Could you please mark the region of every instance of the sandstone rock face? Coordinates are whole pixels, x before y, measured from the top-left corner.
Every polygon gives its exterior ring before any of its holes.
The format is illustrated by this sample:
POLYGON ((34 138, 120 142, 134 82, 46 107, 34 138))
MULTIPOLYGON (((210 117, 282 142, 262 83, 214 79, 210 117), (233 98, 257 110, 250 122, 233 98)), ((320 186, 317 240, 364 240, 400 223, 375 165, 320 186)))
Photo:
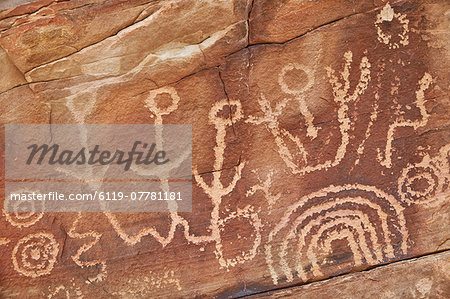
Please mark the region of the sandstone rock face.
POLYGON ((383 266, 379 268, 363 272, 347 275, 345 277, 333 278, 326 281, 313 283, 308 285, 290 289, 272 292, 262 295, 258 295, 259 298, 331 298, 337 296, 348 298, 447 298, 450 291, 448 275, 450 263, 450 257, 448 252, 443 254, 433 255, 422 258, 405 261, 396 263, 390 266, 383 266), (368 283, 373 284, 377 284, 378 288, 367 288, 368 283))
MULTIPOLYGON (((160 1, 138 0, 105 0, 71 1, 43 0, 7 6, 0 13, 0 120, 3 128, 8 123, 95 124, 193 124, 193 213, 8 213, 3 210, 0 219, 0 298, 59 298, 238 297, 283 289, 282 293, 267 293, 272 296, 339 297, 362 298, 367 290, 370 298, 445 298, 449 291, 448 273, 450 177, 449 24, 449 2, 444 0, 408 1, 358 1, 176 0, 160 1), (298 288, 291 287, 346 274, 345 276, 298 288), (434 253, 429 257, 412 261, 400 261, 434 253), (374 280, 387 281, 384 291, 374 280), (371 272, 347 274, 375 267, 371 272)), ((1 167, 1 194, 5 187, 5 169, 1 167)))

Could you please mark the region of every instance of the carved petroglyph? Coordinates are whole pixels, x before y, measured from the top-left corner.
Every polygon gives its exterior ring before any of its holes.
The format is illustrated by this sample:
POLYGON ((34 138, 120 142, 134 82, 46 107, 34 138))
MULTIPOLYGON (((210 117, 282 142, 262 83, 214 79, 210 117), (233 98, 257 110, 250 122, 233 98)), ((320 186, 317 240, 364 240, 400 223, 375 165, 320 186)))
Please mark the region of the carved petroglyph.
MULTIPOLYGON (((257 125, 264 124, 274 137, 279 150, 279 155, 290 169, 293 174, 303 174, 333 167, 339 164, 345 156, 349 139, 349 132, 351 125, 350 118, 348 114, 349 104, 355 102, 367 89, 370 78, 370 63, 366 56, 362 57, 359 67, 360 71, 360 78, 352 94, 350 92, 350 80, 349 80, 351 65, 353 58, 352 52, 348 51, 344 55, 345 62, 344 69, 341 73, 343 84, 341 83, 334 70, 330 67, 326 68, 330 84, 331 84, 334 100, 338 105, 337 118, 339 123, 340 139, 340 143, 333 159, 314 165, 310 165, 308 155, 302 142, 299 137, 293 135, 288 131, 279 127, 279 119, 282 115, 283 109, 287 106, 290 99, 285 99, 276 105, 273 110, 270 103, 263 94, 258 102, 264 115, 263 117, 248 116, 247 122, 257 125), (293 154, 289 149, 286 142, 289 141, 296 145, 299 154, 304 165, 299 165, 294 161, 293 154)), ((296 94, 295 100, 300 103, 302 113, 307 120, 307 135, 313 138, 317 136, 318 129, 314 129, 313 121, 313 117, 307 108, 303 97, 298 95, 309 88, 310 84, 313 84, 313 77, 309 75, 307 84, 303 89, 295 90, 296 94)), ((282 84, 282 90, 292 93, 295 92, 282 84)), ((296 65, 288 65, 286 69, 293 69, 296 65)), ((286 71, 284 68, 280 74, 281 79, 286 71)), ((278 80, 284 84, 282 79, 278 80)))
POLYGON ((377 64, 378 71, 376 74, 376 79, 372 81, 372 86, 374 86, 375 90, 374 96, 374 100, 372 104, 372 110, 370 114, 370 118, 364 135, 364 139, 360 143, 357 148, 356 157, 354 165, 359 164, 361 156, 362 156, 365 150, 366 143, 370 136, 374 128, 374 122, 377 120, 379 111, 379 103, 380 99, 379 92, 382 85, 384 72, 385 74, 386 63, 381 62, 377 64))
POLYGON ((304 281, 308 280, 308 273, 314 277, 323 275, 322 270, 328 262, 328 258, 332 252, 332 242, 336 240, 345 240, 348 244, 352 253, 354 266, 377 264, 384 261, 407 253, 408 234, 402 206, 394 197, 374 187, 358 184, 338 186, 330 186, 301 198, 298 202, 291 206, 273 230, 269 234, 268 243, 265 247, 266 259, 274 284, 278 284, 282 274, 289 282, 293 280, 295 274, 304 281), (395 248, 391 245, 399 243, 399 248, 395 248), (295 259, 287 260, 291 256, 295 256, 295 259))
POLYGON ((168 115, 178 109, 178 105, 180 98, 175 88, 171 87, 164 87, 159 89, 150 91, 150 93, 145 103, 145 107, 149 109, 152 113, 151 117, 156 117, 155 124, 159 124, 159 125, 163 124, 162 116, 168 115), (163 94, 168 94, 171 99, 171 103, 165 108, 160 108, 156 101, 156 97, 163 94))
MULTIPOLYGON (((34 207, 37 205, 44 205, 44 201, 14 201, 14 202, 5 199, 5 209, 8 205, 12 205, 12 210, 15 212, 8 212, 4 209, 1 211, 9 223, 14 226, 20 228, 24 228, 29 227, 33 225, 39 221, 43 216, 43 212, 35 212, 36 208, 34 207), (31 205, 31 212, 21 212, 21 207, 27 205, 31 205)), ((19 191, 23 193, 29 192, 26 190, 19 191)))
POLYGON ((0 238, 0 246, 3 245, 4 245, 8 244, 12 241, 6 238, 0 238))
MULTIPOLYGON (((247 191, 246 196, 247 197, 253 195, 259 191, 260 191, 264 194, 265 198, 268 202, 269 209, 268 214, 270 214, 274 205, 278 200, 281 196, 281 193, 273 194, 270 190, 271 185, 273 176, 275 172, 274 171, 270 171, 267 176, 266 180, 264 182, 258 177, 259 184, 253 186, 247 191)), ((254 170, 251 172, 256 173, 254 170)))
MULTIPOLYGON (((171 87, 164 87, 162 88, 150 91, 149 95, 145 101, 145 107, 152 113, 151 118, 155 117, 155 140, 158 148, 163 148, 164 144, 163 131, 163 117, 170 114, 178 109, 180 98, 175 88, 171 87), (170 98, 170 104, 165 107, 159 107, 156 97, 167 94, 170 98)), ((142 238, 149 235, 153 237, 164 247, 172 241, 178 224, 180 223, 180 216, 175 212, 177 209, 177 203, 174 201, 168 201, 168 207, 171 212, 169 216, 170 218, 170 226, 169 231, 166 237, 162 236, 155 227, 143 227, 140 231, 133 235, 129 234, 124 230, 114 214, 113 213, 105 212, 105 214, 116 232, 125 243, 132 246, 140 242, 142 238)), ((173 167, 166 167, 161 170, 158 169, 161 178, 168 177, 169 172, 174 168, 178 167, 187 157, 190 154, 188 150, 182 154, 172 163, 173 167)), ((135 164, 131 169, 141 175, 157 175, 157 174, 136 166, 135 164)), ((161 190, 164 192, 170 192, 168 180, 161 179, 160 184, 161 190)))
MULTIPOLYGON (((253 207, 249 206, 231 213, 224 220, 220 216, 220 209, 222 198, 232 192, 240 178, 245 162, 241 162, 236 168, 236 173, 228 186, 224 186, 221 181, 222 172, 218 171, 212 172, 213 178, 210 186, 205 182, 194 167, 194 176, 198 185, 210 198, 213 205, 213 209, 211 213, 211 222, 210 226, 211 234, 208 236, 196 236, 189 233, 189 226, 185 227, 185 236, 187 240, 196 244, 207 242, 215 242, 216 246, 216 255, 222 268, 228 269, 238 263, 253 259, 260 244, 261 240, 260 230, 262 226, 261 222, 253 207), (223 231, 227 221, 240 217, 247 219, 254 229, 254 233, 255 237, 252 249, 246 253, 242 252, 241 256, 233 258, 225 258, 224 255, 220 232, 223 231)), ((240 101, 230 100, 222 100, 214 105, 211 109, 209 115, 209 122, 215 126, 217 132, 216 137, 216 144, 214 148, 214 169, 222 169, 223 165, 225 149, 227 145, 225 141, 226 129, 234 123, 243 118, 243 115, 240 101), (233 117, 225 118, 220 116, 219 112, 223 111, 228 106, 235 106, 233 117)))
POLYGON ((62 284, 52 288, 49 287, 49 292, 47 296, 48 299, 57 298, 67 298, 65 299, 76 298, 80 299, 84 298, 84 296, 80 288, 76 286, 76 285, 73 278, 70 283, 66 285, 62 285, 62 284))
POLYGON ((397 13, 392 8, 388 2, 376 17, 375 26, 377 30, 378 41, 386 45, 391 49, 396 49, 400 47, 400 45, 405 46, 409 45, 409 38, 408 34, 409 30, 408 26, 409 22, 405 14, 397 13), (395 18, 400 24, 401 28, 401 32, 396 34, 397 38, 393 38, 392 34, 385 33, 381 27, 384 22, 392 22, 395 18))
MULTIPOLYGON (((224 218, 220 218, 220 209, 223 196, 230 194, 240 178, 245 162, 236 167, 236 173, 232 181, 228 186, 224 186, 220 179, 221 175, 219 171, 213 172, 213 180, 209 187, 194 167, 194 176, 199 186, 211 199, 213 206, 211 214, 210 235, 199 236, 191 233, 188 221, 176 212, 170 212, 170 226, 167 236, 163 236, 153 227, 146 227, 142 229, 135 235, 129 235, 123 229, 113 213, 105 213, 116 232, 129 245, 134 245, 140 242, 143 237, 149 235, 153 237, 164 247, 173 241, 176 229, 180 225, 184 230, 184 237, 190 242, 197 245, 214 242, 216 246, 215 254, 221 266, 227 269, 245 261, 253 259, 260 244, 261 240, 260 230, 262 225, 260 219, 252 206, 247 206, 230 213, 224 218), (227 227, 228 222, 239 218, 247 219, 254 229, 254 239, 252 248, 247 252, 243 252, 238 257, 226 257, 224 253, 221 234, 227 227)), ((242 110, 240 102, 224 100, 215 104, 211 109, 209 115, 209 121, 216 129, 216 145, 214 149, 215 162, 214 169, 222 169, 226 145, 225 138, 227 128, 242 118, 242 110), (235 107, 233 117, 225 118, 219 115, 229 106, 235 107)), ((150 92, 145 104, 155 118, 155 124, 163 125, 163 116, 168 115, 177 109, 180 99, 174 87, 165 87, 150 92), (168 94, 172 102, 165 108, 159 108, 156 98, 162 94, 168 94)), ((156 131, 156 143, 162 145, 162 125, 156 131)), ((167 180, 161 180, 161 189, 168 191, 169 187, 167 180)), ((145 175, 145 171, 136 167, 132 170, 145 175)), ((176 211, 176 202, 170 207, 170 211, 176 211)))
POLYGON ((112 293, 112 295, 117 296, 121 298, 128 298, 131 296, 134 298, 146 298, 154 296, 155 292, 162 289, 172 289, 175 287, 178 291, 182 291, 179 278, 176 277, 173 270, 166 270, 161 273, 155 273, 151 270, 146 276, 140 277, 136 279, 129 279, 126 285, 128 289, 117 291, 112 293))
POLYGON ((76 122, 80 124, 84 123, 87 116, 93 112, 95 105, 96 94, 94 94, 93 100, 90 93, 88 98, 88 100, 82 98, 81 96, 86 94, 82 93, 78 98, 77 95, 72 95, 66 98, 65 104, 73 116, 76 122))
POLYGON ((295 101, 297 101, 301 112, 306 121, 307 127, 307 136, 313 139, 317 137, 318 132, 318 128, 314 126, 314 117, 310 111, 307 106, 305 92, 311 89, 314 83, 314 77, 313 73, 310 69, 305 66, 296 63, 292 63, 285 66, 281 71, 278 78, 278 82, 282 90, 282 91, 295 97, 295 101), (303 86, 296 88, 289 87, 287 83, 285 78, 286 74, 293 70, 301 70, 307 77, 306 79, 307 83, 303 86))
POLYGON ((403 170, 398 180, 398 192, 402 201, 409 205, 413 204, 438 205, 448 200, 450 196, 449 192, 450 178, 450 167, 449 163, 450 155, 450 143, 440 149, 439 153, 436 157, 432 157, 428 154, 425 155, 420 163, 414 164, 410 164, 405 168, 403 170))
POLYGON ((394 135, 397 128, 402 127, 411 127, 415 130, 426 125, 429 119, 429 115, 426 109, 425 104, 425 96, 424 92, 428 89, 433 81, 432 77, 429 73, 425 73, 418 83, 418 88, 415 93, 416 99, 414 103, 419 110, 420 114, 420 119, 414 120, 405 119, 401 115, 399 120, 397 120, 389 126, 386 141, 386 145, 383 154, 378 148, 378 156, 377 158, 381 165, 388 168, 392 168, 392 154, 393 152, 392 143, 394 139, 394 135))
POLYGON ((82 261, 81 256, 99 242, 102 235, 101 233, 91 230, 87 232, 81 233, 76 232, 77 226, 82 216, 82 212, 79 212, 70 229, 68 232, 68 236, 72 238, 81 239, 91 239, 91 241, 86 242, 79 248, 77 250, 75 254, 71 256, 72 260, 79 266, 82 268, 88 267, 92 267, 100 265, 99 274, 95 276, 87 279, 86 283, 90 283, 98 281, 103 281, 107 275, 106 264, 106 260, 96 260, 82 261))
POLYGON ((16 271, 25 276, 35 278, 44 275, 49 275, 55 265, 59 249, 59 245, 52 234, 41 232, 42 233, 31 234, 19 240, 12 252, 12 260, 14 268, 16 271))

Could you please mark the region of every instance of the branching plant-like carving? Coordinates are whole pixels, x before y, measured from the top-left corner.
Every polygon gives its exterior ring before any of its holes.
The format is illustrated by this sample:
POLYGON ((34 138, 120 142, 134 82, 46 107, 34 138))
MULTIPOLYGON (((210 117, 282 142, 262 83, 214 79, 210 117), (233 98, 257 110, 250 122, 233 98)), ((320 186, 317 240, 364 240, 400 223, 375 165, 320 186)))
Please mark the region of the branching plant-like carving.
MULTIPOLYGON (((270 188, 272 183, 272 179, 274 174, 274 171, 270 171, 265 181, 263 182, 258 176, 258 179, 260 183, 251 187, 247 192, 246 195, 248 197, 260 191, 264 194, 265 197, 268 202, 268 205, 269 209, 268 214, 271 214, 272 209, 274 205, 278 200, 281 196, 281 193, 274 194, 270 192, 270 188)), ((256 170, 251 172, 256 173, 256 170)))
POLYGON ((348 245, 352 254, 353 266, 374 265, 406 254, 408 235, 402 206, 394 197, 374 187, 358 184, 338 186, 330 186, 305 196, 288 208, 281 220, 269 234, 268 243, 265 247, 266 259, 274 283, 278 284, 279 280, 283 277, 292 282, 295 274, 304 281, 324 275, 322 269, 331 264, 330 257, 333 251, 333 242, 337 240, 344 240, 348 245), (399 244, 399 248, 394 248, 392 244, 399 244))
MULTIPOLYGON (((350 91, 350 82, 349 78, 352 60, 352 52, 348 51, 344 55, 345 62, 344 69, 341 73, 343 84, 340 81, 334 70, 330 67, 326 68, 333 93, 334 101, 338 104, 337 119, 339 123, 340 138, 340 142, 333 159, 315 165, 311 165, 313 159, 308 159, 308 155, 302 142, 299 137, 293 135, 287 130, 280 128, 279 124, 279 120, 282 115, 283 109, 292 101, 298 102, 301 108, 301 112, 307 121, 307 135, 314 139, 317 136, 318 130, 313 123, 313 117, 306 106, 304 97, 298 95, 305 91, 313 83, 312 78, 308 77, 308 82, 304 88, 295 91, 297 95, 294 99, 285 99, 276 105, 274 110, 269 102, 263 94, 258 102, 264 115, 261 117, 249 116, 246 122, 258 125, 265 124, 267 128, 274 137, 279 150, 278 151, 280 156, 293 174, 303 174, 333 167, 339 164, 345 156, 349 139, 349 132, 351 125, 351 121, 348 114, 349 104, 354 103, 367 89, 370 78, 370 68, 371 66, 367 57, 362 57, 359 67, 360 69, 360 78, 352 94, 350 91), (285 142, 289 141, 296 145, 298 153, 292 153, 285 142), (294 160, 293 156, 299 154, 303 165, 298 165, 294 160)), ((282 79, 287 69, 300 68, 298 65, 288 65, 279 74, 282 79)), ((293 93, 295 92, 288 88, 280 78, 280 84, 284 92, 293 93)))

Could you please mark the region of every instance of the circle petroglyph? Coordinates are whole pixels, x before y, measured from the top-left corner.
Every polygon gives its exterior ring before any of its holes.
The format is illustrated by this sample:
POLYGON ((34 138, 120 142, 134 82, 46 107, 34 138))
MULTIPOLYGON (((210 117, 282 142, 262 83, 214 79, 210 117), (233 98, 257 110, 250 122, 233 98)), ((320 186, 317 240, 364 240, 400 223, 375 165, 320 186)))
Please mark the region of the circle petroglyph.
MULTIPOLYGON (((43 216, 43 212, 36 212, 36 210, 43 210, 44 201, 25 201, 21 200, 17 201, 5 200, 5 209, 3 209, 3 213, 8 222, 12 225, 16 227, 21 228, 29 227, 33 225, 39 221, 43 216), (37 209, 38 205, 40 206, 40 209, 37 209)), ((30 191, 22 191, 19 193, 24 194, 30 191)))
POLYGON ((38 233, 34 234, 31 234, 18 241, 12 252, 12 258, 14 269, 22 275, 35 278, 44 275, 50 274, 56 262, 57 255, 59 251, 59 246, 52 234, 48 233, 38 233))

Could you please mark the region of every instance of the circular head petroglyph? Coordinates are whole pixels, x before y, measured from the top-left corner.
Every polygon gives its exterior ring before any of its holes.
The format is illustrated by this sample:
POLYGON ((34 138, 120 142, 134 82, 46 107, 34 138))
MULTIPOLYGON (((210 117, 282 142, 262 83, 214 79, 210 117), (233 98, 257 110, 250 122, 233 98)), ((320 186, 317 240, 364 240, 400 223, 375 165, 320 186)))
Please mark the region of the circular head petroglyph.
POLYGON ((177 109, 180 98, 175 88, 171 87, 165 87, 150 91, 149 95, 145 102, 147 108, 157 116, 161 117, 163 115, 167 115, 171 113, 177 109), (163 94, 168 94, 171 100, 170 104, 163 108, 160 108, 156 100, 158 96, 165 95, 163 94))
POLYGON ((279 74, 278 78, 278 82, 283 92, 293 95, 297 95, 311 88, 314 82, 313 81, 312 71, 305 66, 297 63, 290 63, 283 67, 279 74), (288 81, 288 74, 294 71, 302 71, 306 76, 305 81, 307 82, 302 85, 299 82, 296 87, 289 87, 288 81))

